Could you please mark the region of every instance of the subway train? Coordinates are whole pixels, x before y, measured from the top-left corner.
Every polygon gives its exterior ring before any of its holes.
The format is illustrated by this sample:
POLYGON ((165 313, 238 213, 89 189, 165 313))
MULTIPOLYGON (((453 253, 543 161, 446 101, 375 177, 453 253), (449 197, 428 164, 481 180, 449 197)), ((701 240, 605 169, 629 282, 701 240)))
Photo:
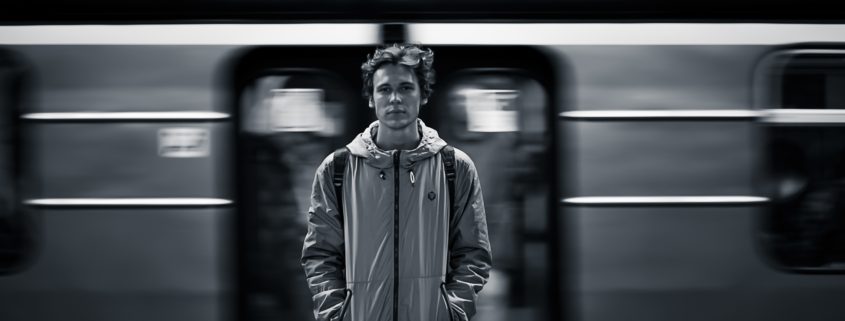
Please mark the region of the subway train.
POLYGON ((484 193, 494 264, 489 281, 479 296, 476 320, 844 320, 845 308, 845 112, 845 23, 802 21, 736 21, 613 20, 497 21, 374 18, 341 20, 193 20, 113 21, 85 15, 48 23, 34 18, 39 11, 33 5, 20 20, 5 13, 0 32, 0 192, 0 321, 83 320, 313 320, 311 297, 299 262, 311 184, 320 161, 376 119, 361 95, 360 65, 376 46, 396 42, 420 43, 435 51, 436 90, 419 117, 475 160, 484 193))

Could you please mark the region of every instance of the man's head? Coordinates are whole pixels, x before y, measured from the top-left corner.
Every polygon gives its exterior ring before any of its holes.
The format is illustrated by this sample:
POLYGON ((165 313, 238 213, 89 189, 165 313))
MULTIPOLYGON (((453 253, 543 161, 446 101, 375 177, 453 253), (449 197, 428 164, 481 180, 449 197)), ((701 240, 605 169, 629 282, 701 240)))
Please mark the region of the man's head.
POLYGON ((394 128, 401 128, 415 122, 418 115, 420 106, 426 104, 432 91, 431 86, 434 82, 433 53, 430 49, 424 49, 417 45, 395 45, 377 49, 361 66, 364 85, 363 94, 368 100, 369 106, 375 109, 376 115, 382 124, 394 128))

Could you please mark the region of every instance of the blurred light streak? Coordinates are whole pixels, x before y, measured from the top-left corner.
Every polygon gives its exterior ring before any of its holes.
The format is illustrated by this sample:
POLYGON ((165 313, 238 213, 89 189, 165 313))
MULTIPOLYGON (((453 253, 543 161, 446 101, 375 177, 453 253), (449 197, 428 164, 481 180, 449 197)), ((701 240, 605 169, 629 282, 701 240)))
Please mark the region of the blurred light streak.
POLYGON ((616 119, 633 120, 651 120, 704 119, 755 119, 765 116, 767 112, 755 110, 580 110, 578 111, 569 111, 560 113, 560 117, 568 119, 583 120, 612 120, 616 119))
POLYGON ((845 110, 827 109, 773 109, 767 111, 767 116, 762 120, 766 123, 777 124, 845 124, 845 110))
POLYGON ((629 196, 627 197, 577 197, 565 198, 560 201, 565 205, 588 206, 619 206, 642 205, 750 205, 763 204, 769 201, 767 197, 749 196, 629 196))
POLYGON ((735 119, 740 120, 751 119, 757 119, 765 123, 776 124, 845 124, 845 110, 837 109, 767 109, 765 110, 583 110, 560 112, 559 117, 571 120, 595 120, 599 121, 614 120, 704 120, 710 119, 717 120, 728 120, 735 119))
POLYGON ((771 45, 791 43, 820 42, 845 42, 845 25, 838 24, 775 24, 753 23, 720 23, 716 24, 692 23, 578 23, 565 24, 547 23, 500 24, 494 23, 420 23, 408 25, 408 33, 410 41, 423 43, 428 45, 443 44, 476 45, 637 45, 771 45))
POLYGON ((33 199, 25 200, 24 204, 29 205, 38 206, 75 207, 117 206, 135 206, 139 207, 152 206, 218 206, 229 205, 233 203, 231 200, 216 198, 44 198, 42 199, 33 199))
POLYGON ((57 112, 53 113, 28 113, 21 116, 25 120, 43 120, 47 121, 66 120, 160 120, 177 121, 208 120, 224 120, 230 118, 229 113, 213 112, 57 112))
POLYGON ((295 45, 310 45, 331 43, 336 45, 351 44, 375 44, 379 42, 379 26, 375 24, 252 24, 245 25, 233 24, 205 24, 171 25, 162 24, 158 25, 61 25, 39 26, 0 26, 0 44, 20 45, 31 44, 113 44, 200 45, 270 45, 274 44, 295 45))

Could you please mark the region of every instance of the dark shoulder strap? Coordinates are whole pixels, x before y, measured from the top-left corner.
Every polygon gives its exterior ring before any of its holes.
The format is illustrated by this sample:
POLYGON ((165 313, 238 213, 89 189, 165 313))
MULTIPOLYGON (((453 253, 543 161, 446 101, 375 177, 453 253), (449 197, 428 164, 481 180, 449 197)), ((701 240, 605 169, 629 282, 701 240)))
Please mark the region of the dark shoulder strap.
POLYGON ((448 228, 447 235, 447 250, 446 271, 449 271, 450 261, 451 261, 449 251, 451 251, 452 245, 452 229, 451 231, 455 200, 455 189, 456 169, 454 148, 450 144, 441 149, 442 159, 447 180, 449 196, 449 214, 447 224, 448 228))
POLYGON ((338 149, 334 151, 333 156, 333 168, 334 168, 332 180, 335 192, 339 214, 340 214, 342 220, 343 208, 343 197, 342 188, 344 176, 345 169, 349 151, 346 147, 338 149))
POLYGON ((442 155, 442 159, 446 175, 448 186, 450 204, 449 211, 449 215, 450 223, 453 216, 454 207, 455 199, 455 186, 456 172, 455 155, 454 148, 448 144, 447 146, 443 147, 441 151, 442 155))

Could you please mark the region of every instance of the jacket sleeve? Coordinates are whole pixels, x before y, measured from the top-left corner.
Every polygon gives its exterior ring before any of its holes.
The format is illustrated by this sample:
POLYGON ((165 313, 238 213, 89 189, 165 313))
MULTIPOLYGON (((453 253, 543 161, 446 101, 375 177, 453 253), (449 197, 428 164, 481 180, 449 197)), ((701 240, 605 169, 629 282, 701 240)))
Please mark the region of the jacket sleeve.
POLYGON ((333 158, 330 154, 318 168, 316 172, 312 190, 307 220, 308 231, 304 241, 301 262, 305 272, 308 285, 311 291, 314 304, 314 313, 317 321, 324 321, 333 320, 341 308, 345 297, 344 252, 344 233, 341 215, 338 210, 337 200, 332 182, 333 158))
POLYGON ((468 321, 476 312, 475 304, 478 293, 487 281, 492 264, 492 259, 487 227, 483 198, 477 171, 471 159, 461 151, 455 149, 456 167, 455 198, 453 216, 450 222, 450 245, 449 266, 446 277, 446 290, 453 315, 453 320, 468 321))

